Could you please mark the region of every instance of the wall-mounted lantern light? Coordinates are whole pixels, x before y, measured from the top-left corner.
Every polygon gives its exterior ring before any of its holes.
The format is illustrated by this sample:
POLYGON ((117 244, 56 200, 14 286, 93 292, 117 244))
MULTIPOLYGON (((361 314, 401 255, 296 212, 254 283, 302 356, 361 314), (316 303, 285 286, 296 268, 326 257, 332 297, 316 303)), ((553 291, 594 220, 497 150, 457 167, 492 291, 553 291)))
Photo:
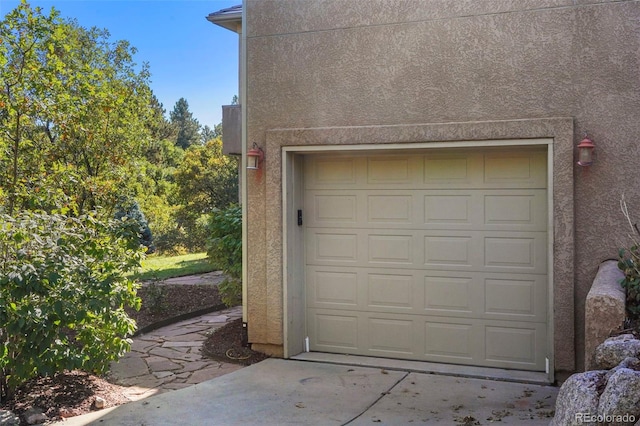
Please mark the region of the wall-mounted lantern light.
POLYGON ((581 166, 589 166, 593 164, 594 156, 594 152, 595 146, 592 140, 590 140, 585 134, 585 138, 577 145, 578 151, 578 160, 577 164, 581 166))
POLYGON ((252 149, 248 150, 246 155, 247 159, 247 169, 252 170, 256 170, 260 168, 260 164, 264 161, 264 154, 263 150, 254 143, 252 149))

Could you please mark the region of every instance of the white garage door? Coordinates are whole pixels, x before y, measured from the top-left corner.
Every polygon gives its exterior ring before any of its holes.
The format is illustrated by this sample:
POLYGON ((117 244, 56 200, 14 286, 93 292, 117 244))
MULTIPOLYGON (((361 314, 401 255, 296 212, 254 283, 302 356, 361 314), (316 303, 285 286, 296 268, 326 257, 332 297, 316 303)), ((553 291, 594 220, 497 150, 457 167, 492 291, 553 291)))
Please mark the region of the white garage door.
POLYGON ((312 351, 339 353, 530 370, 544 371, 547 339, 547 200, 546 148, 521 147, 509 150, 492 148, 480 150, 429 150, 411 154, 359 155, 310 155, 305 158, 304 188, 305 263, 307 327, 312 351))

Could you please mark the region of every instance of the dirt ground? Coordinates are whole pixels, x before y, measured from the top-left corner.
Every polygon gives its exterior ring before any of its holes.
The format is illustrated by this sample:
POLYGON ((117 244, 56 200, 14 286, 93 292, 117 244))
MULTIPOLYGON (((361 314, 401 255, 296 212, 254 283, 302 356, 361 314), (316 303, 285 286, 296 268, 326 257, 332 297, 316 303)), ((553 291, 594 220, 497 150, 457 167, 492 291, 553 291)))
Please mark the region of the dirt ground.
POLYGON ((202 309, 222 305, 217 286, 209 285, 150 285, 142 286, 138 291, 138 295, 142 301, 142 305, 139 311, 128 309, 127 312, 131 318, 135 319, 139 330, 151 324, 173 317, 202 309))
POLYGON ((203 355, 209 358, 224 362, 236 363, 244 365, 250 365, 268 358, 268 356, 262 353, 254 351, 249 348, 242 345, 242 320, 238 319, 228 323, 219 329, 208 338, 204 343, 202 349, 203 355))

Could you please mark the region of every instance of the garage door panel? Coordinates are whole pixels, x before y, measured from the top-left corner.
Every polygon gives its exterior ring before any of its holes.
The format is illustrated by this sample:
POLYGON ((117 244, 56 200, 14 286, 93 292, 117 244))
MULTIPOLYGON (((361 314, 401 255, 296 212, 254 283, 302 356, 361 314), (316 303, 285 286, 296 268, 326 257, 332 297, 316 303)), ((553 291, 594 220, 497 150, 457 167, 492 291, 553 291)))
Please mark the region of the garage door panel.
POLYGON ((340 224, 353 226, 357 221, 357 196, 352 194, 344 195, 339 194, 327 195, 318 194, 313 196, 310 203, 313 216, 315 222, 323 224, 340 224))
POLYGON ((414 323, 413 319, 395 319, 368 317, 369 343, 369 351, 376 352, 384 352, 388 354, 399 355, 410 355, 414 354, 414 323))
POLYGON ((455 235, 441 233, 436 235, 425 235, 423 239, 424 243, 424 264, 433 268, 449 268, 453 267, 458 268, 463 267, 469 270, 473 265, 473 260, 471 256, 473 240, 472 236, 459 233, 455 235))
POLYGON ((544 277, 533 275, 528 276, 524 275, 514 277, 510 275, 506 276, 492 275, 484 279, 484 289, 485 301, 484 318, 505 319, 520 321, 531 321, 544 322, 546 318, 547 295, 544 277))
POLYGON ((483 296, 479 290, 479 286, 475 285, 471 276, 464 277, 454 276, 438 276, 428 275, 424 277, 424 310, 426 314, 437 315, 447 314, 453 316, 468 316, 479 310, 474 306, 474 302, 478 304, 478 298, 483 296))
POLYGON ((346 350, 356 352, 359 346, 358 336, 363 334, 359 326, 359 320, 357 315, 347 315, 343 312, 335 313, 328 311, 320 313, 311 309, 309 312, 309 326, 312 331, 309 335, 314 336, 310 341, 310 348, 313 350, 346 350))
POLYGON ((333 227, 386 229, 392 226, 399 229, 454 229, 510 231, 546 231, 546 190, 472 190, 462 189, 445 191, 441 190, 416 190, 382 190, 370 191, 362 190, 340 191, 316 190, 308 191, 306 195, 304 218, 305 225, 309 227, 333 227))
POLYGON ((545 370, 544 348, 546 335, 545 323, 525 323, 470 319, 431 316, 428 320, 418 316, 363 312, 347 313, 343 311, 320 310, 309 308, 310 350, 344 353, 356 355, 378 356, 402 359, 419 359, 424 361, 531 370, 545 370))
POLYGON ((336 266, 307 266, 305 274, 305 279, 307 288, 306 295, 306 306, 312 308, 335 309, 341 310, 356 311, 364 310, 366 306, 366 276, 360 268, 350 268, 346 271, 344 267, 336 266))
POLYGON ((333 271, 320 270, 316 271, 311 271, 307 275, 310 292, 309 293, 313 303, 320 305, 334 306, 335 305, 344 305, 348 306, 352 309, 358 307, 358 274, 354 272, 333 271))
POLYGON ((361 159, 350 157, 344 157, 340 158, 319 158, 305 164, 305 185, 309 188, 320 188, 327 186, 332 188, 341 187, 351 187, 357 184, 357 162, 362 160, 361 159))
POLYGON ((412 164, 411 157, 406 155, 402 156, 393 155, 395 156, 372 158, 367 158, 367 183, 376 187, 383 187, 402 185, 411 185, 415 180, 414 173, 416 169, 415 164, 412 164))
POLYGON ((311 350, 527 370, 544 370, 548 301, 546 151, 521 148, 513 150, 436 150, 417 155, 341 156, 336 158, 309 156, 306 160, 304 208, 307 318, 311 350))
POLYGON ((442 227, 449 226, 459 227, 461 225, 467 225, 472 226, 475 222, 479 222, 478 218, 474 221, 474 216, 472 208, 472 195, 468 193, 452 194, 444 194, 440 192, 429 192, 424 195, 424 224, 429 225, 434 225, 442 227))
POLYGON ((416 292, 416 286, 414 276, 407 274, 392 274, 388 273, 382 274, 369 273, 367 276, 367 296, 367 307, 372 308, 381 308, 402 309, 403 311, 415 309, 414 302, 414 296, 416 292))
POLYGON ((528 322, 545 322, 547 311, 546 277, 542 275, 528 274, 474 273, 463 274, 453 271, 436 271, 393 269, 382 269, 377 273, 368 268, 350 268, 348 273, 339 267, 309 266, 306 275, 307 287, 307 306, 328 309, 383 313, 411 314, 419 316, 430 315, 443 317, 528 322))
POLYGON ((424 267, 428 269, 462 270, 526 273, 546 273, 546 232, 524 233, 518 232, 460 231, 424 231, 419 234, 424 235, 423 239, 424 267))
POLYGON ((368 262, 372 264, 376 263, 414 265, 413 252, 413 236, 409 235, 394 235, 369 234, 367 240, 368 262))
POLYGON ((545 274, 547 266, 546 249, 546 242, 547 238, 546 233, 538 232, 540 233, 493 233, 489 237, 486 233, 483 238, 484 246, 484 266, 486 270, 497 271, 523 273, 536 273, 545 274))
POLYGON ((344 272, 343 268, 335 266, 308 266, 306 272, 306 280, 307 284, 306 301, 307 307, 338 310, 406 313, 421 313, 424 288, 419 284, 423 278, 420 271, 398 269, 382 268, 377 272, 365 267, 359 268, 350 268, 348 272, 344 272))
POLYGON ((410 195, 391 195, 381 194, 379 195, 369 195, 366 199, 367 208, 366 210, 367 214, 366 223, 371 224, 383 224, 388 227, 390 224, 405 225, 412 226, 415 222, 413 219, 413 200, 414 196, 410 195))
POLYGON ((455 153, 444 153, 434 152, 423 155, 423 179, 422 184, 428 188, 436 188, 440 187, 451 188, 460 188, 476 186, 482 181, 483 177, 481 165, 482 157, 479 153, 465 153, 461 152, 455 153))
POLYGON ((544 355, 543 349, 546 343, 546 325, 543 323, 516 323, 514 322, 506 326, 502 323, 486 323, 485 328, 486 354, 485 358, 488 363, 499 365, 506 362, 516 368, 536 369, 544 370, 545 366, 544 355))
POLYGON ((494 267, 498 266, 507 267, 531 269, 535 268, 535 239, 530 237, 485 237, 485 265, 489 267, 494 267))
POLYGON ((484 175, 483 186, 488 187, 511 188, 546 188, 547 184, 546 163, 546 153, 542 152, 521 152, 513 151, 511 152, 493 152, 484 154, 484 175))
POLYGON ((520 274, 546 274, 547 266, 546 248, 548 235, 544 232, 471 231, 435 230, 376 229, 356 229, 349 231, 339 228, 309 228, 307 232, 306 241, 307 265, 343 265, 348 264, 354 267, 392 268, 511 273, 520 274))
POLYGON ((545 231, 547 226, 546 219, 547 204, 546 201, 547 194, 545 190, 531 190, 521 191, 484 191, 481 195, 483 199, 484 211, 483 226, 478 229, 513 231, 545 231))
POLYGON ((461 323, 433 322, 426 322, 424 326, 425 341, 424 352, 425 356, 432 360, 443 362, 459 362, 472 363, 474 359, 473 351, 479 342, 474 337, 478 332, 477 328, 472 324, 459 324, 461 323))
POLYGON ((474 151, 442 152, 435 151, 421 155, 392 154, 381 157, 341 156, 337 157, 319 155, 306 160, 305 189, 342 188, 356 189, 415 188, 418 184, 422 189, 451 188, 472 188, 476 189, 489 188, 547 188, 546 160, 546 152, 523 149, 519 151, 496 150, 491 152, 474 151))
POLYGON ((355 233, 345 233, 341 229, 334 232, 329 231, 314 233, 309 235, 307 241, 307 258, 309 264, 318 263, 354 263, 358 261, 359 255, 359 236, 355 233))

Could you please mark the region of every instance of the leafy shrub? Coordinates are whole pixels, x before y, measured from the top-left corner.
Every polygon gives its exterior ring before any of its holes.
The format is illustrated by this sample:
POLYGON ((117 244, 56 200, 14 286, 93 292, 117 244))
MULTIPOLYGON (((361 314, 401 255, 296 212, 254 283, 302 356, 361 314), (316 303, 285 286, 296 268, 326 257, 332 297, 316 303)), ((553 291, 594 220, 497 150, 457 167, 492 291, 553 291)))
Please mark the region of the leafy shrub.
POLYGON ((135 331, 135 322, 125 314, 125 307, 140 308, 140 300, 136 297, 136 285, 125 274, 139 266, 142 254, 134 225, 125 221, 100 222, 90 215, 73 218, 58 214, 37 213, 25 211, 14 217, 0 214, 0 343, 0 359, 2 394, 10 396, 19 384, 37 375, 48 375, 67 369, 78 369, 98 373, 105 372, 111 362, 130 349, 130 340, 126 337, 135 331))
POLYGON ((242 286, 241 281, 242 280, 228 277, 218 285, 218 289, 221 297, 222 302, 228 307, 240 305, 242 302, 242 286))
POLYGON ((636 243, 629 248, 624 248, 619 250, 619 256, 618 267, 625 275, 621 282, 622 287, 626 290, 626 306, 627 314, 630 319, 636 319, 640 318, 640 248, 636 243))
POLYGON ((622 211, 628 222, 632 231, 630 247, 619 249, 619 253, 618 268, 623 272, 625 277, 620 281, 621 285, 626 291, 626 307, 627 315, 631 320, 640 319, 640 243, 638 239, 640 232, 636 224, 632 222, 624 197, 623 197, 620 203, 622 211))
POLYGON ((233 205, 223 210, 215 209, 210 216, 208 228, 209 234, 207 241, 207 255, 211 262, 216 265, 227 275, 227 279, 218 286, 222 301, 228 306, 234 306, 241 303, 242 295, 241 279, 242 275, 242 214, 241 207, 237 205, 233 205))

